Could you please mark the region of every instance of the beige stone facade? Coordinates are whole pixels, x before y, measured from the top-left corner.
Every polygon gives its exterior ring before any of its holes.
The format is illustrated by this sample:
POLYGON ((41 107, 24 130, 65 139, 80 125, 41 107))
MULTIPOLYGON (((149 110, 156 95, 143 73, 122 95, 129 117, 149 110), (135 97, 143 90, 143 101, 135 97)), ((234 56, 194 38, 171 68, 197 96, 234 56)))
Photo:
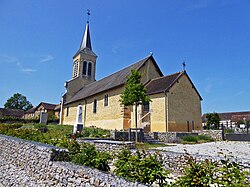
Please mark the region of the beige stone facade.
POLYGON ((148 94, 151 99, 150 105, 138 106, 138 127, 143 128, 147 131, 155 132, 180 131, 184 132, 201 129, 201 97, 187 74, 185 70, 168 76, 164 76, 152 55, 149 56, 121 70, 98 81, 95 80, 96 60, 97 57, 92 50, 90 39, 88 23, 87 22, 85 33, 79 50, 73 59, 73 66, 72 79, 67 82, 66 87, 67 91, 63 98, 63 109, 61 119, 61 124, 75 125, 79 123, 77 119, 77 109, 79 105, 82 106, 82 123, 86 126, 94 126, 106 129, 115 129, 120 130, 135 127, 135 110, 134 106, 121 106, 120 101, 120 96, 123 92, 126 81, 131 72, 131 69, 137 70, 142 74, 141 82, 145 85, 148 90, 148 94))

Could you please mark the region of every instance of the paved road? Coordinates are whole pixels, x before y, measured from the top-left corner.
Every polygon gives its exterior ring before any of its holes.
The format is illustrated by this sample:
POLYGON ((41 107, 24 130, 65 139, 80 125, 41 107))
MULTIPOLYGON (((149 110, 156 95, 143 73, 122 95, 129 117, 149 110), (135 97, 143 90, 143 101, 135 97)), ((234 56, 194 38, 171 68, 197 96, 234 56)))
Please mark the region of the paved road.
POLYGON ((187 150, 188 153, 193 154, 205 155, 214 156, 223 156, 218 154, 218 152, 222 152, 223 154, 230 155, 236 158, 236 157, 240 159, 250 159, 250 142, 240 142, 232 141, 228 142, 225 141, 221 142, 213 142, 200 144, 190 145, 177 144, 174 146, 162 147, 156 148, 158 149, 168 151, 183 153, 185 152, 184 149, 187 150))

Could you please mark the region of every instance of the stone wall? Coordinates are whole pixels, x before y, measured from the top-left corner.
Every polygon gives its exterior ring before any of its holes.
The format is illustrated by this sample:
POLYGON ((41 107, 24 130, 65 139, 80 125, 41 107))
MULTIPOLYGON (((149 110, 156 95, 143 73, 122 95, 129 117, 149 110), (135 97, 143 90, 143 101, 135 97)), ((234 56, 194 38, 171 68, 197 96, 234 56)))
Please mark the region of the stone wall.
POLYGON ((180 142, 182 137, 187 136, 194 135, 198 135, 198 133, 182 132, 151 132, 147 133, 153 138, 159 141, 167 143, 178 143, 180 142))
POLYGON ((196 133, 198 133, 198 135, 208 135, 212 137, 214 139, 218 141, 221 141, 222 139, 222 130, 194 130, 191 132, 196 133))
POLYGON ((4 186, 23 186, 27 187, 52 186, 119 186, 144 186, 140 184, 129 182, 122 178, 116 176, 83 166, 79 166, 63 161, 68 159, 67 150, 44 144, 26 141, 16 138, 0 135, 0 183, 4 186))

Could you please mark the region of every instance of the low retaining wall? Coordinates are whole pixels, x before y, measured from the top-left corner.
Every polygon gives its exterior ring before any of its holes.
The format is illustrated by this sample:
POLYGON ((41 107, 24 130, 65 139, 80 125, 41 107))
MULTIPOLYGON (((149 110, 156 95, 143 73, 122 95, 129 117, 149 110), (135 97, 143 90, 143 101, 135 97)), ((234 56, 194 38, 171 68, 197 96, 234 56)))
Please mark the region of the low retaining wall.
POLYGON ((135 147, 135 142, 121 141, 103 140, 93 140, 79 139, 77 140, 79 143, 86 142, 92 144, 94 144, 96 149, 99 151, 104 152, 117 153, 123 149, 126 148, 134 149, 135 147))
POLYGON ((194 130, 191 132, 198 133, 198 135, 208 135, 212 137, 214 139, 218 141, 221 141, 222 139, 222 130, 194 130))
POLYGON ((250 134, 225 134, 226 140, 233 141, 250 141, 250 134))
MULTIPOLYGON (((136 132, 134 131, 131 132, 131 136, 129 140, 129 131, 111 131, 111 139, 121 141, 135 141, 136 137, 136 132)), ((144 134, 142 129, 141 129, 137 131, 138 139, 139 142, 142 142, 144 139, 144 134)))
POLYGON ((84 166, 79 166, 66 162, 61 162, 68 159, 68 155, 67 150, 44 144, 26 141, 21 139, 0 135, 0 183, 4 186, 23 186, 27 187, 50 186, 99 186, 105 187, 114 186, 145 186, 140 184, 130 182, 124 179, 111 174, 102 172, 98 170, 89 168, 84 166))

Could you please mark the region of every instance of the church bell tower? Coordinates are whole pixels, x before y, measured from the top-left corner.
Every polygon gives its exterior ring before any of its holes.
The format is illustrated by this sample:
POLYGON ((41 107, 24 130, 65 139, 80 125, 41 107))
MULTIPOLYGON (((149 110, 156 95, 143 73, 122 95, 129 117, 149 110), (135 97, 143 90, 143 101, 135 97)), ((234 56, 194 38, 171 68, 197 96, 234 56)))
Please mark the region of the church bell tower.
POLYGON ((90 37, 89 20, 89 16, 90 14, 88 10, 88 18, 85 29, 84 35, 83 35, 79 50, 77 52, 73 57, 73 58, 72 79, 66 82, 65 85, 67 92, 66 97, 68 101, 74 94, 85 86, 95 81, 96 67, 96 62, 97 56, 92 50, 91 40, 90 37))

